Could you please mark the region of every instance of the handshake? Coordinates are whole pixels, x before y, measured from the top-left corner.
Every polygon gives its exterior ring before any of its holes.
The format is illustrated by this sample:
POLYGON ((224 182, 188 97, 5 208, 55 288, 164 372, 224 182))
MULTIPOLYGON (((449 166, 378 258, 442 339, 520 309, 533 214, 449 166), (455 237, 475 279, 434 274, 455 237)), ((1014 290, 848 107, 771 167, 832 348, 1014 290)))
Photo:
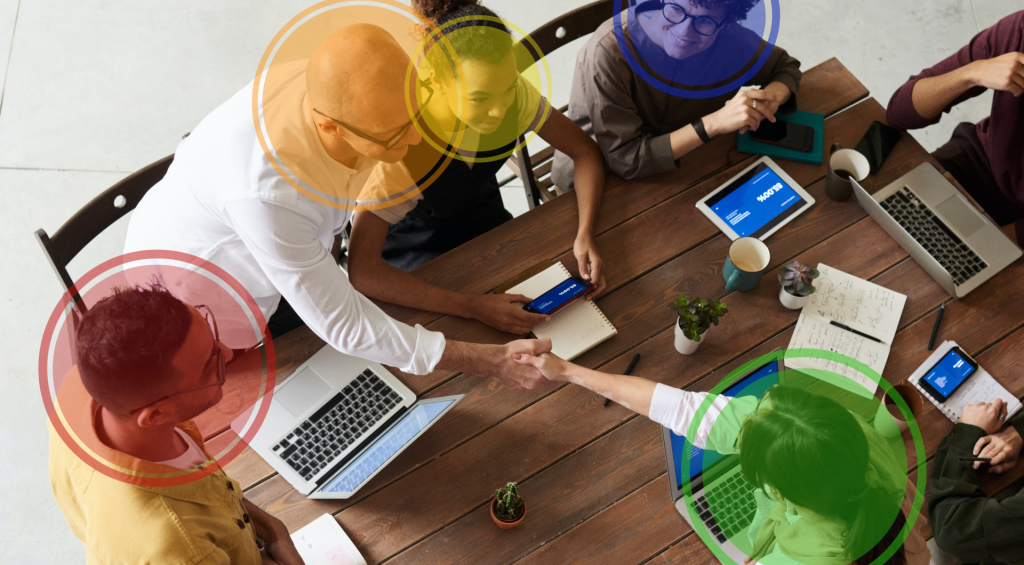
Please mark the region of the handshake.
POLYGON ((549 338, 543 339, 523 339, 510 342, 504 345, 483 345, 449 341, 446 347, 445 358, 451 362, 438 368, 451 368, 479 376, 492 378, 511 390, 534 389, 540 386, 554 388, 558 381, 565 381, 563 368, 566 362, 551 354, 552 344, 549 338))
MULTIPOLYGON (((1013 468, 1024 446, 1024 441, 1013 426, 1007 426, 1003 430, 1005 418, 1007 414, 1007 407, 1002 399, 997 399, 991 403, 981 403, 965 406, 961 414, 960 423, 976 426, 985 431, 987 435, 978 440, 973 449, 974 457, 991 458, 988 471, 992 473, 1001 473, 1013 468)), ((974 468, 979 469, 983 462, 974 462, 974 468)))

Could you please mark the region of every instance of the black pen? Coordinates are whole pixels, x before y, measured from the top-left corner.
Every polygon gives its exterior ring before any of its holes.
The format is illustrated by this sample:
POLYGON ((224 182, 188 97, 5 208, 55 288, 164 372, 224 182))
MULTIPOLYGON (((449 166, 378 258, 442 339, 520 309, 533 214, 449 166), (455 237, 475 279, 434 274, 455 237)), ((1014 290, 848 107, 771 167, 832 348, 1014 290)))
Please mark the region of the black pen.
POLYGON ((830 324, 835 326, 866 338, 879 343, 882 343, 881 340, 872 336, 859 331, 847 326, 834 321, 830 321, 830 324))
POLYGON ((928 345, 928 350, 930 351, 933 349, 938 330, 943 316, 945 303, 943 303, 938 310, 937 316, 934 324, 930 339, 928 345))
MULTIPOLYGON (((640 359, 640 354, 636 354, 631 361, 624 373, 624 375, 630 375, 634 369, 640 359)), ((603 406, 606 407, 611 403, 611 399, 607 397, 604 401, 603 406)))
POLYGON ((979 462, 990 463, 992 458, 972 457, 961 457, 959 461, 968 462, 979 462))

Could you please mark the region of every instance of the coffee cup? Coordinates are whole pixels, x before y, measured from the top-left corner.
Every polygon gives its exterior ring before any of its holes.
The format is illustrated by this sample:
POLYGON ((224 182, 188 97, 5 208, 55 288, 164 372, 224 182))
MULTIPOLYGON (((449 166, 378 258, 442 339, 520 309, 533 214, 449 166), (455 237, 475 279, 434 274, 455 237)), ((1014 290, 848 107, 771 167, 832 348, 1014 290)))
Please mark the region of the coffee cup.
POLYGON ((770 253, 768 247, 758 239, 753 237, 742 237, 734 241, 730 247, 723 271, 727 291, 749 291, 754 289, 759 283, 770 262, 770 253))
POLYGON ((861 182, 866 178, 870 171, 870 165, 866 157, 858 151, 851 149, 845 149, 838 143, 834 143, 831 147, 826 176, 825 192, 828 197, 836 201, 847 201, 853 193, 851 179, 861 182))
POLYGON ((912 385, 903 382, 893 386, 892 391, 886 394, 879 406, 874 421, 874 426, 884 438, 892 439, 899 436, 908 429, 909 425, 899 405, 892 399, 891 394, 898 394, 906 403, 911 415, 915 418, 919 417, 923 410, 923 404, 922 397, 912 385))

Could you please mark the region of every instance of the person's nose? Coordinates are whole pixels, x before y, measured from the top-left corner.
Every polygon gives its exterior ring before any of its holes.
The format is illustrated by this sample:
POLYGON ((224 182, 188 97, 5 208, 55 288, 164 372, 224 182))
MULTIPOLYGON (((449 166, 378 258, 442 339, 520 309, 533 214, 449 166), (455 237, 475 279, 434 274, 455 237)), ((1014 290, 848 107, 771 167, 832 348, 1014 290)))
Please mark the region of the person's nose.
POLYGON ((402 142, 409 145, 418 145, 422 140, 422 135, 414 122, 410 127, 402 139, 402 142))

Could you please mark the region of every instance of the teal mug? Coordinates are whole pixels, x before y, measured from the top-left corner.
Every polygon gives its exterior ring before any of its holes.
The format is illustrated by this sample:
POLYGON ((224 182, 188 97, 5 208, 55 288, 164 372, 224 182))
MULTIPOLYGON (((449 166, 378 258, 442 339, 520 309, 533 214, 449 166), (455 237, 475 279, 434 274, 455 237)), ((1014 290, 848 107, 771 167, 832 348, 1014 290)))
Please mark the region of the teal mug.
POLYGON ((730 247, 723 271, 727 291, 750 291, 757 287, 765 271, 770 263, 770 253, 768 247, 758 239, 753 237, 743 237, 734 241, 730 247))

